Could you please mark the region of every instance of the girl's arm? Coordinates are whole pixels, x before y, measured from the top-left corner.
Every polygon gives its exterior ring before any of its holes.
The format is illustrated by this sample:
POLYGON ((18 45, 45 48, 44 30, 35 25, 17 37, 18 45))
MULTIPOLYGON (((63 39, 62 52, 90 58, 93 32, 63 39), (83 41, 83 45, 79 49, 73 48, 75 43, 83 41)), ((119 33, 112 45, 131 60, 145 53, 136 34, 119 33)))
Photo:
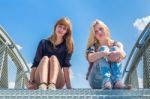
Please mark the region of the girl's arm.
POLYGON ((122 59, 124 59, 126 55, 125 50, 124 52, 123 44, 121 42, 117 42, 118 48, 119 46, 119 51, 116 52, 120 55, 121 60, 122 59))
POLYGON ((126 54, 123 47, 122 43, 118 42, 117 41, 117 45, 119 49, 120 50, 114 51, 112 52, 108 58, 110 61, 117 62, 121 62, 126 56, 126 54), (117 57, 116 58, 116 56, 117 56, 117 57))
POLYGON ((63 68, 64 74, 64 75, 66 86, 67 89, 71 89, 72 87, 71 88, 71 84, 70 80, 71 82, 70 77, 70 68, 69 67, 65 67, 63 68))
POLYGON ((94 62, 100 59, 105 56, 109 55, 109 52, 92 52, 94 53, 89 53, 88 52, 87 57, 89 61, 90 62, 94 62))
POLYGON ((31 71, 30 78, 28 86, 28 89, 33 90, 33 89, 37 89, 37 85, 36 84, 34 76, 35 78, 34 74, 35 76, 36 67, 33 67, 31 71))
POLYGON ((36 80, 34 79, 35 75, 36 67, 33 67, 31 71, 30 77, 30 81, 32 81, 32 82, 36 80))

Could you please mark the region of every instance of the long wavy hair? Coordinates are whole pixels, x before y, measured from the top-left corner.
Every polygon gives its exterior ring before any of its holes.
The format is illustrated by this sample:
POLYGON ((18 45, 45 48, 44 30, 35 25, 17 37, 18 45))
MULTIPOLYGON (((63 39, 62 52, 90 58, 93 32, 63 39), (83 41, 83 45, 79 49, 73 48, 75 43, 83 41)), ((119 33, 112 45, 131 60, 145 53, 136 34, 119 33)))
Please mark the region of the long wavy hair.
POLYGON ((87 48, 91 47, 94 43, 96 46, 100 46, 101 44, 102 43, 98 41, 95 36, 94 26, 97 24, 99 24, 104 30, 104 32, 106 36, 106 42, 107 46, 110 46, 111 41, 109 28, 106 26, 108 25, 106 25, 100 20, 96 19, 95 22, 94 20, 91 26, 90 35, 88 39, 87 46, 87 48))
POLYGON ((56 31, 57 24, 58 25, 63 25, 67 27, 67 33, 64 35, 63 40, 65 40, 68 52, 68 53, 72 53, 74 48, 73 47, 73 43, 72 32, 72 28, 71 21, 68 19, 70 18, 64 17, 60 19, 56 22, 56 23, 53 30, 53 34, 48 38, 52 43, 55 48, 55 43, 57 39, 57 36, 55 31, 56 31))

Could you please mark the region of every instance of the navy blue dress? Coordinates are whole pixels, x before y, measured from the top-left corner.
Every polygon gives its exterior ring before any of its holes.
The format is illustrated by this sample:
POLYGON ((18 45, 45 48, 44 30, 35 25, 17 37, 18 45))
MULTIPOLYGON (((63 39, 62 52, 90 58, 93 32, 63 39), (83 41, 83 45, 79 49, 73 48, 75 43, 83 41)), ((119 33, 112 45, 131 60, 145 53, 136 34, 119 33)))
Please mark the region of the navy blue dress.
POLYGON ((65 41, 57 45, 56 46, 54 49, 52 42, 50 40, 46 39, 42 39, 39 44, 37 49, 36 54, 34 59, 33 64, 31 67, 31 68, 35 67, 39 67, 38 66, 43 56, 45 56, 52 57, 50 56, 55 55, 57 58, 60 64, 61 68, 65 67, 69 67, 71 66, 70 61, 72 54, 73 53, 68 53, 67 50, 66 42, 65 41))

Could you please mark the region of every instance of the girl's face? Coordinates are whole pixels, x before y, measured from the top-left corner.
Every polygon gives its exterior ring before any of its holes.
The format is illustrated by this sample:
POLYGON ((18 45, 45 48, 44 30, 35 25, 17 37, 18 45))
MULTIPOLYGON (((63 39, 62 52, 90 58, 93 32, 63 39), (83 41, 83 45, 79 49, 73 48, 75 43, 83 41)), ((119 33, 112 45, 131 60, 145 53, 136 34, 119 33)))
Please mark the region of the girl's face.
POLYGON ((67 32, 67 27, 63 25, 58 24, 56 27, 55 34, 56 32, 57 37, 63 37, 67 32))
POLYGON ((105 39, 106 35, 105 36, 104 28, 99 24, 95 24, 94 27, 95 36, 97 40, 104 39, 105 39))

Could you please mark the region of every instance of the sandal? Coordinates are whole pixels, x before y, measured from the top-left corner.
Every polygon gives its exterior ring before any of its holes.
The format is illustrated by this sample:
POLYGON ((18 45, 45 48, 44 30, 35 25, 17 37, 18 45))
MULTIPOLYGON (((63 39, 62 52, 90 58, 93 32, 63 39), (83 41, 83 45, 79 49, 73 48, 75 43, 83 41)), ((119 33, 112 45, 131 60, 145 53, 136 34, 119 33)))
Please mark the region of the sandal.
POLYGON ((104 85, 104 89, 112 89, 112 87, 111 82, 105 82, 104 85))
POLYGON ((55 83, 49 83, 48 88, 50 90, 56 90, 56 86, 55 83))
POLYGON ((130 85, 126 85, 123 83, 121 82, 123 81, 116 81, 116 83, 114 85, 114 89, 131 89, 133 87, 130 85))
POLYGON ((42 90, 47 90, 47 83, 43 82, 39 84, 39 89, 42 90))

